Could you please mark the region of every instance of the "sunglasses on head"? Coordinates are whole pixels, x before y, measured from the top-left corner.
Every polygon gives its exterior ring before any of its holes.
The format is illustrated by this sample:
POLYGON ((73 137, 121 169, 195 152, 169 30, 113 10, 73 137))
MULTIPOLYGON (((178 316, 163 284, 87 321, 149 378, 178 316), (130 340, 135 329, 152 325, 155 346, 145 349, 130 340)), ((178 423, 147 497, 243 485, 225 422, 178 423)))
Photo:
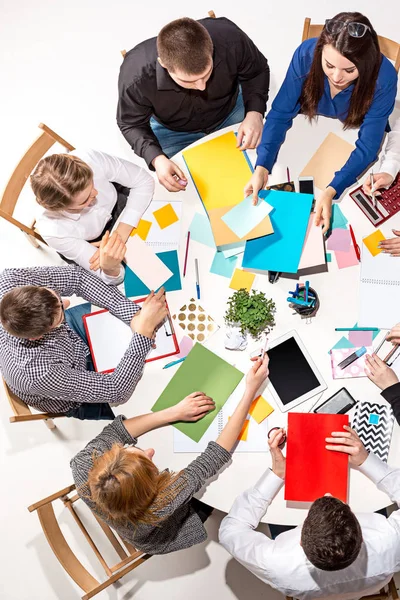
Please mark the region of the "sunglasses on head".
POLYGON ((325 27, 328 32, 333 35, 339 34, 344 28, 347 28, 348 33, 351 37, 360 38, 364 36, 367 31, 371 32, 371 28, 367 25, 357 22, 352 22, 338 21, 334 19, 329 19, 325 21, 325 27))

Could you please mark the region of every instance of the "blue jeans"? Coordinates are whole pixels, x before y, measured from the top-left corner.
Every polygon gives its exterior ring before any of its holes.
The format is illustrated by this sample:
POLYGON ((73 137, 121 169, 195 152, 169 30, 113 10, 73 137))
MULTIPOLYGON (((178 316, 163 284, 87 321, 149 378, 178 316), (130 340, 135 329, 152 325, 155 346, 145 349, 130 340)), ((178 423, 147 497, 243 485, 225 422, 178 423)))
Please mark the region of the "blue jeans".
MULTIPOLYGON (((158 122, 152 117, 150 120, 150 125, 159 142, 164 153, 170 158, 191 144, 205 137, 207 134, 203 132, 183 132, 170 130, 158 122)), ((240 88, 235 106, 223 122, 213 130, 216 131, 237 123, 243 121, 245 114, 242 92, 240 88)))
MULTIPOLYGON (((82 405, 67 412, 66 417, 73 417, 82 420, 113 420, 115 416, 108 403, 82 403, 82 405)), ((87 346, 88 344, 87 338, 82 319, 83 315, 90 313, 91 309, 90 303, 84 303, 66 310, 65 313, 65 318, 67 323, 70 327, 82 340, 87 346)), ((87 371, 95 371, 94 366, 90 355, 87 359, 87 371)))

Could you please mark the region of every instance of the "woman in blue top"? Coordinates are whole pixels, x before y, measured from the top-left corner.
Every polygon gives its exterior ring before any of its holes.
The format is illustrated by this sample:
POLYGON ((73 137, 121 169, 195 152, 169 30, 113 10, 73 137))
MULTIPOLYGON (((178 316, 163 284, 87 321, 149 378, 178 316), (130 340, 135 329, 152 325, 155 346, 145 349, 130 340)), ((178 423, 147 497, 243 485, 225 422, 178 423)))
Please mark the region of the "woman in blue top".
POLYGON ((244 190, 246 195, 253 194, 256 199, 259 191, 265 187, 281 146, 295 116, 299 113, 305 114, 311 121, 319 115, 341 119, 345 128, 360 128, 356 147, 341 170, 332 175, 332 181, 319 197, 316 207, 315 225, 323 225, 324 233, 329 229, 332 200, 340 197, 344 190, 355 182, 357 178, 377 157, 388 122, 388 118, 394 107, 397 88, 397 74, 391 63, 380 52, 377 35, 369 20, 359 12, 343 12, 328 20, 319 38, 310 39, 303 42, 294 54, 285 79, 266 118, 261 142, 257 149, 257 160, 254 174, 244 190))

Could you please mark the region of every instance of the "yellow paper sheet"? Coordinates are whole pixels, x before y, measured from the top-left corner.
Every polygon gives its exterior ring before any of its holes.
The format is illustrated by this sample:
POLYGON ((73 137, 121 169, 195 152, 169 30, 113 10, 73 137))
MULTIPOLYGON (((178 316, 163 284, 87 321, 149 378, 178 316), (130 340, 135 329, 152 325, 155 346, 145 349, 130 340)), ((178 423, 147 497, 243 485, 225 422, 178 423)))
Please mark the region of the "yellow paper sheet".
POLYGON ((239 441, 247 441, 249 425, 250 422, 247 418, 244 423, 240 433, 237 439, 239 441))
POLYGON ((249 410, 249 414, 253 417, 258 424, 259 424, 273 412, 274 408, 270 406, 270 404, 260 395, 255 398, 251 405, 249 410))
POLYGON ((230 283, 229 287, 233 289, 238 290, 242 288, 247 289, 245 290, 250 291, 255 278, 255 274, 241 270, 242 269, 235 269, 233 276, 230 283))
POLYGON ((207 211, 228 206, 234 206, 243 200, 243 188, 250 179, 252 174, 251 169, 243 152, 236 148, 236 135, 232 132, 228 132, 209 141, 184 151, 183 156, 196 186, 198 192, 207 211))
POLYGON ((146 241, 146 239, 149 233, 152 223, 149 221, 142 219, 141 219, 138 224, 137 228, 133 229, 131 233, 131 237, 137 234, 143 241, 146 241))
POLYGON ((179 220, 171 204, 169 203, 163 207, 153 212, 153 214, 157 222, 161 229, 163 229, 171 225, 179 220))
POLYGON ((381 252, 381 250, 378 246, 378 243, 386 239, 379 229, 365 238, 363 238, 363 242, 373 256, 375 256, 381 252))
POLYGON ((300 176, 313 176, 315 186, 322 190, 326 188, 332 180, 335 172, 341 169, 347 161, 351 153, 355 147, 332 132, 328 135, 300 174, 300 176))

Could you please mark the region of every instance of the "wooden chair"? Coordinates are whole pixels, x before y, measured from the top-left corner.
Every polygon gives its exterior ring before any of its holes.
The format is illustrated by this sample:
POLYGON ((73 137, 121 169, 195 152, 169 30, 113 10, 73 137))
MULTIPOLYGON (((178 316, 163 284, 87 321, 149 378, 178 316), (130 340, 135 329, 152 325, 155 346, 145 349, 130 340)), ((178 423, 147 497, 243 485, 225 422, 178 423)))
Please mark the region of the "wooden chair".
MULTIPOLYGON (((392 578, 388 584, 383 588, 382 588, 378 594, 364 596, 359 600, 396 600, 399 598, 394 578, 392 578)), ((295 600, 292 598, 286 596, 286 600, 295 600)))
POLYGON ((13 216, 18 199, 27 180, 39 161, 57 141, 69 151, 73 151, 74 147, 41 122, 38 127, 43 131, 36 140, 25 153, 12 174, 7 184, 0 201, 0 216, 11 223, 16 226, 27 235, 34 245, 38 247, 37 240, 45 243, 39 233, 34 229, 34 221, 31 226, 27 226, 16 219, 13 216))
POLYGON ((57 428, 53 420, 54 418, 63 417, 63 414, 53 413, 32 413, 28 405, 27 405, 17 396, 12 392, 2 377, 3 383, 8 400, 14 414, 15 415, 9 418, 10 423, 43 420, 46 426, 50 429, 57 428))
MULTIPOLYGON (((394 66, 397 72, 399 72, 400 64, 400 44, 382 36, 378 36, 378 39, 381 52, 389 59, 394 61, 394 66)), ((305 17, 303 29, 302 42, 311 38, 318 37, 322 32, 324 25, 316 24, 311 24, 311 19, 305 17)))
POLYGON ((120 579, 128 573, 150 558, 150 555, 137 550, 127 542, 123 541, 124 547, 110 528, 93 513, 95 519, 116 552, 120 560, 114 566, 109 566, 106 562, 74 508, 74 503, 80 499, 78 494, 68 496, 76 489, 74 484, 28 507, 29 512, 37 511, 41 526, 48 542, 57 558, 65 570, 75 582, 85 593, 81 600, 88 600, 120 579), (61 500, 72 516, 107 575, 107 579, 101 583, 85 568, 68 544, 56 518, 53 506, 53 502, 57 499, 61 500))

